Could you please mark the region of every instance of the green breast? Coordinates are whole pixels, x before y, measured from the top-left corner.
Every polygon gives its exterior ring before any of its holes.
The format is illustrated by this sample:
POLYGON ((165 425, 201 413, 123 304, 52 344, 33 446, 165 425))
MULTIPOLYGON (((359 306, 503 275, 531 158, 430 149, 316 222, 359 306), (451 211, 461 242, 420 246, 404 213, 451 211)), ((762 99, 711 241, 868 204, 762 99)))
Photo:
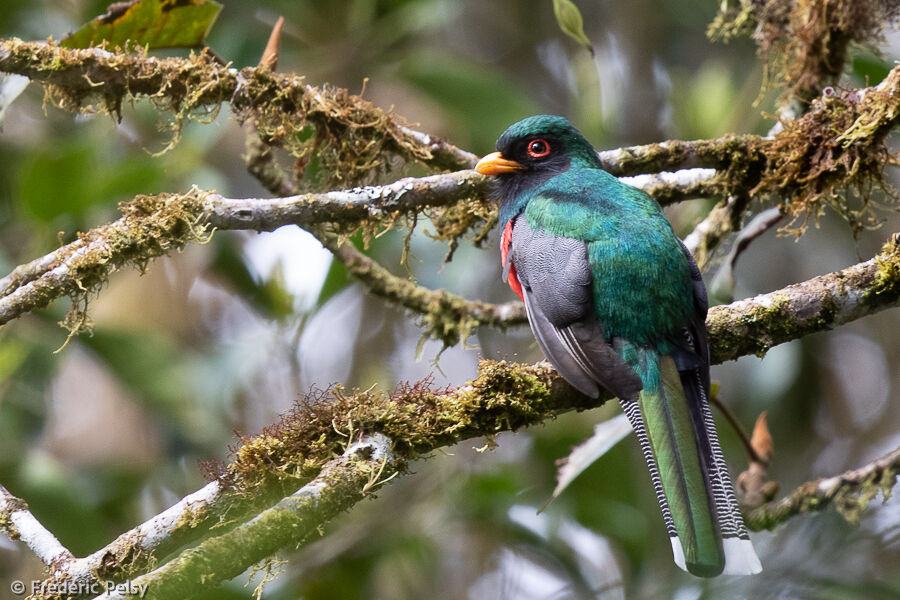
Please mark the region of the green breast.
POLYGON ((693 291, 688 262, 659 204, 640 190, 620 183, 617 179, 598 169, 570 169, 536 190, 526 206, 525 215, 530 225, 555 235, 581 239, 588 243, 588 252, 593 274, 594 305, 606 337, 622 337, 642 345, 655 344, 678 332, 690 319, 693 313, 693 291))

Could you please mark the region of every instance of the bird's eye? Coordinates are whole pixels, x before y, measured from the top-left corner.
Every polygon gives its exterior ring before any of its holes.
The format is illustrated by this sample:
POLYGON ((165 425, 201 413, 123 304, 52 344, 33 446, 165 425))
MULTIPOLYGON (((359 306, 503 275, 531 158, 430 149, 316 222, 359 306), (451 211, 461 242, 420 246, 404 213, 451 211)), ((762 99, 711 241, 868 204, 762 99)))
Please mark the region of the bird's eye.
POLYGON ((527 148, 528 155, 534 158, 539 158, 547 156, 550 152, 551 148, 548 142, 542 139, 535 139, 530 141, 527 148))

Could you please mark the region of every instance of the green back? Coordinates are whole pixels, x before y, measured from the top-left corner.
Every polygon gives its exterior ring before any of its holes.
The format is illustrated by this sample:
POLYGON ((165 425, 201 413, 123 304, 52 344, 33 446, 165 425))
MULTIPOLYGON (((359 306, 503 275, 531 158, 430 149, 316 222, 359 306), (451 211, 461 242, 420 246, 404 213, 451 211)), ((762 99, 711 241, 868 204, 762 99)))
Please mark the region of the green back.
POLYGON ((657 344, 678 333, 693 315, 693 292, 688 262, 674 233, 659 204, 641 190, 624 184, 600 169, 573 164, 569 170, 524 195, 525 215, 530 226, 555 235, 581 239, 587 242, 594 281, 594 305, 606 338, 622 337, 641 345, 657 344))

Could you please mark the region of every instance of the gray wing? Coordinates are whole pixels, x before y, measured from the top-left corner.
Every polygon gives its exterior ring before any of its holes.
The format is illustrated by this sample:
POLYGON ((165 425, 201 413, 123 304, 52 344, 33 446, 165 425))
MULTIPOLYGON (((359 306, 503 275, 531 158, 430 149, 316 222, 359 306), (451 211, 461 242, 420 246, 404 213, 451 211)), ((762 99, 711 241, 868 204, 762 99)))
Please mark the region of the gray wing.
POLYGON ((503 276, 508 277, 513 265, 521 285, 529 322, 541 349, 560 374, 574 387, 590 397, 598 397, 601 386, 620 398, 632 398, 642 389, 641 381, 604 337, 593 308, 592 275, 585 242, 579 240, 547 234, 531 228, 521 214, 513 222, 509 253, 503 276))

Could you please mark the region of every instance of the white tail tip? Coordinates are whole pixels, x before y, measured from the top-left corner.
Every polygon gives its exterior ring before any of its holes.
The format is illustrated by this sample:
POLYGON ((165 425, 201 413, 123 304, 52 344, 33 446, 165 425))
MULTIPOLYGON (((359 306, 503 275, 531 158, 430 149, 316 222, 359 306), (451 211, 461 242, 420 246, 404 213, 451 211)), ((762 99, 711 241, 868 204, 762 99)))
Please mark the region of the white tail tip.
POLYGON ((750 575, 758 573, 762 571, 762 566, 750 540, 746 540, 735 537, 723 538, 723 548, 725 556, 725 565, 723 573, 731 575, 750 575))
MULTIPOLYGON (((723 550, 725 557, 725 562, 723 574, 732 575, 749 575, 756 574, 762 571, 762 566, 750 540, 745 540, 735 537, 723 538, 723 550)), ((670 537, 675 565, 683 570, 688 571, 682 546, 679 537, 670 537)))
POLYGON ((677 566, 683 570, 687 571, 686 561, 680 539, 676 536, 672 536, 670 540, 672 547, 674 561, 677 566))

